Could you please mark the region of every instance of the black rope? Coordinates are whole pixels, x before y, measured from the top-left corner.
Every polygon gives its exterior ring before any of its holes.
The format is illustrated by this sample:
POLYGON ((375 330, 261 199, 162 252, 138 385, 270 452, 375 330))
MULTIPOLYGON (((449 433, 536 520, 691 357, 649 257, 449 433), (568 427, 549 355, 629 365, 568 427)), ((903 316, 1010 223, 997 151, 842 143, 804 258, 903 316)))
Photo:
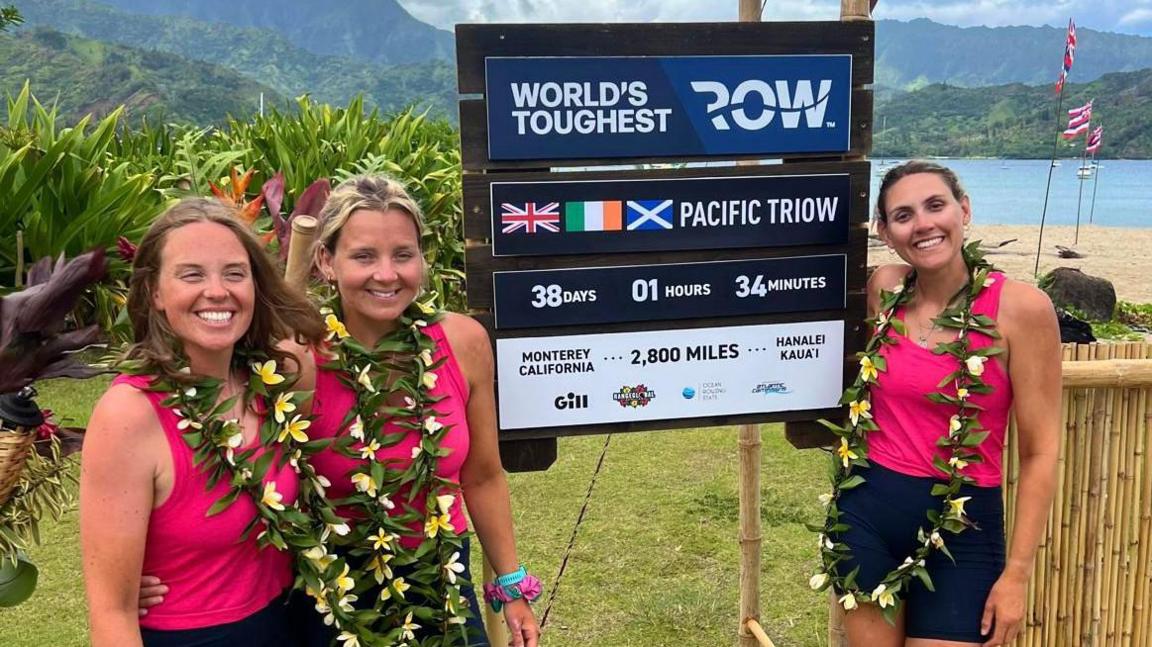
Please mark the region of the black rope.
POLYGON ((593 474, 581 508, 571 534, 570 540, 560 564, 558 572, 554 579, 551 591, 541 619, 540 626, 542 630, 546 625, 557 594, 561 579, 565 572, 566 567, 577 538, 578 531, 584 519, 597 478, 602 469, 612 435, 607 434, 604 445, 593 474))

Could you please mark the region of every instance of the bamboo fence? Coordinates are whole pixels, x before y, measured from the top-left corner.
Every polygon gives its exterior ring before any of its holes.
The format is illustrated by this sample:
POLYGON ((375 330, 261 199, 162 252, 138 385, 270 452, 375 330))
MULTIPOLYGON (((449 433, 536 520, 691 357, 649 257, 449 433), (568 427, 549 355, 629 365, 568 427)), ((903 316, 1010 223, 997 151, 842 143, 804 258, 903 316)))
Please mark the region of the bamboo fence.
MULTIPOLYGON (((1013 647, 1145 647, 1152 644, 1152 564, 1152 451, 1152 343, 1063 345, 1063 434, 1059 461, 1057 491, 1047 527, 1038 547, 1034 572, 1028 592, 1025 626, 1013 647)), ((1012 529, 1019 472, 1015 423, 1011 424, 1004 456, 1006 528, 1012 529)), ((847 647, 839 605, 830 597, 829 644, 833 647, 847 647)))

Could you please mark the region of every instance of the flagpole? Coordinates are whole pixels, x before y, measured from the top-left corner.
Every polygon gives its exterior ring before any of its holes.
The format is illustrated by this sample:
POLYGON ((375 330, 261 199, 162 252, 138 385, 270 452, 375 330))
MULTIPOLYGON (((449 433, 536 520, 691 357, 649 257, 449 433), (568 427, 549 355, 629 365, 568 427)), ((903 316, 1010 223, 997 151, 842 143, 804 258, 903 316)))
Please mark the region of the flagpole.
POLYGON ((1062 83, 1057 98, 1056 116, 1058 129, 1053 144, 1050 158, 1044 203, 1039 231, 1036 255, 1034 269, 1034 275, 1038 274, 1039 257, 1041 252, 1046 213, 1049 197, 1053 166, 1055 159, 1058 144, 1061 137, 1061 121, 1062 99, 1064 86, 1062 83))
POLYGON ((1081 213, 1082 198, 1084 178, 1080 174, 1080 169, 1086 167, 1087 153, 1086 147, 1082 155, 1082 161, 1080 166, 1077 170, 1077 177, 1079 185, 1076 222, 1074 234, 1074 246, 1078 244, 1078 235, 1081 213))

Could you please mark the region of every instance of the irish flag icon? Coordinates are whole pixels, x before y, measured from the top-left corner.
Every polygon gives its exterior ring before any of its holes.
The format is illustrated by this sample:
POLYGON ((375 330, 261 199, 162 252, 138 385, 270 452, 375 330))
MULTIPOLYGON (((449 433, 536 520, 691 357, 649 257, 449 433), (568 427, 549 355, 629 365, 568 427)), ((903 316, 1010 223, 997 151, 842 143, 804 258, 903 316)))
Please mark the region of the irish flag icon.
POLYGON ((584 201, 582 202, 566 202, 564 215, 565 221, 565 230, 569 232, 608 231, 622 231, 622 201, 584 201))

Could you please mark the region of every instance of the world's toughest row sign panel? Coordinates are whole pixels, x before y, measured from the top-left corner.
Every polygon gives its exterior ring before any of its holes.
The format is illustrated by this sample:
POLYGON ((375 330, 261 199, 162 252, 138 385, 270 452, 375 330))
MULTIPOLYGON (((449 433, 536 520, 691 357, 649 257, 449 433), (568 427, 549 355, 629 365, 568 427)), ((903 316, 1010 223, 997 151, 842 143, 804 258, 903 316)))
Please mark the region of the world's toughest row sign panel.
POLYGON ((485 61, 489 159, 494 160, 572 159, 810 153, 841 153, 850 150, 852 56, 845 54, 818 55, 677 56, 631 57, 488 57, 485 61))
POLYGON ((845 308, 846 256, 842 254, 686 263, 493 272, 495 328, 503 329, 771 314, 845 308))
POLYGON ((843 366, 844 323, 840 320, 797 323, 547 337, 497 339, 497 353, 500 429, 508 430, 656 420, 671 420, 715 416, 834 408, 839 406, 843 366))
POLYGON ((799 245, 827 245, 847 243, 849 233, 850 175, 830 174, 611 180, 578 180, 493 182, 489 187, 493 256, 514 256, 768 247, 799 245))

